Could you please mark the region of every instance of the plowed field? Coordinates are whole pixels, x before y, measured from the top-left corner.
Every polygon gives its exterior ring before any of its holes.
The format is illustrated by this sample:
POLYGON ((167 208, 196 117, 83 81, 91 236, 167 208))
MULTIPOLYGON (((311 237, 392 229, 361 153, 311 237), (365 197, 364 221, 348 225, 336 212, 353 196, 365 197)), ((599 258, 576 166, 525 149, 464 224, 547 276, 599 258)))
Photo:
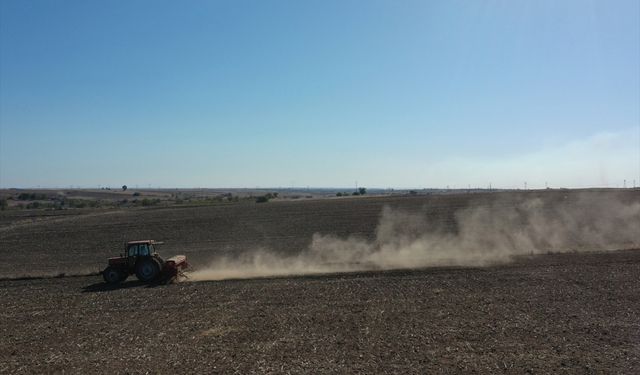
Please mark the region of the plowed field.
MULTIPOLYGON (((167 241, 162 252, 186 254, 196 266, 222 254, 235 254, 257 247, 267 247, 278 253, 293 254, 306 248, 315 232, 373 239, 382 208, 388 206, 412 212, 428 212, 430 222, 450 232, 457 231, 455 213, 464 207, 490 205, 499 197, 501 205, 510 205, 525 198, 540 197, 548 202, 573 200, 577 193, 569 191, 328 199, 177 208, 52 212, 5 211, 0 222, 0 300, 0 373, 322 373, 549 373, 640 373, 640 250, 552 254, 516 257, 513 262, 485 267, 446 267, 182 283, 149 287, 130 280, 118 288, 105 287, 100 276, 85 274, 102 268, 106 257, 118 254, 124 240, 149 238, 167 241), (25 274, 36 278, 15 279, 25 274), (63 273, 65 277, 45 277, 63 273)), ((609 193, 630 204, 640 200, 640 192, 609 193)), ((597 201, 604 193, 584 193, 597 201)))

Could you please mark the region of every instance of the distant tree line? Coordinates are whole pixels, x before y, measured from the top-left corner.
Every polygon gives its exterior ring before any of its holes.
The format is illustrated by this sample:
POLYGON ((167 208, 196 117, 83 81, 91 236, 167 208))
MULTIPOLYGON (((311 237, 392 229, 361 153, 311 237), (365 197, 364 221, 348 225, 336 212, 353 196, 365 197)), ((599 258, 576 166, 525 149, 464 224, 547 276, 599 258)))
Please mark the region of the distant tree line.
POLYGON ((259 195, 256 199, 256 203, 265 203, 272 199, 277 198, 279 194, 276 192, 272 193, 268 193, 264 195, 260 196, 259 195))
POLYGON ((48 196, 46 194, 38 193, 21 193, 17 196, 17 200, 47 200, 48 196))
POLYGON ((365 187, 359 187, 358 190, 351 193, 345 192, 340 192, 336 193, 336 196, 340 197, 347 196, 357 196, 364 195, 368 192, 367 191, 365 187))

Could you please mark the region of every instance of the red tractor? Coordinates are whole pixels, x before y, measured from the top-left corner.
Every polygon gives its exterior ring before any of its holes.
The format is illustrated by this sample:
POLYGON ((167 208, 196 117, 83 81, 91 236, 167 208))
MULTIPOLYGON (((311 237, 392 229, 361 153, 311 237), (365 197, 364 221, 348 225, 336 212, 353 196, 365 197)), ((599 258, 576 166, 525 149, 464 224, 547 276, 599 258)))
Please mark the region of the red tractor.
POLYGON ((143 282, 171 281, 181 274, 183 270, 187 268, 188 264, 184 255, 179 255, 166 259, 161 258, 154 247, 163 243, 152 240, 142 240, 138 241, 132 241, 125 244, 125 254, 121 254, 120 257, 109 258, 107 267, 102 273, 105 282, 112 284, 120 283, 125 280, 130 275, 135 274, 138 279, 143 282))

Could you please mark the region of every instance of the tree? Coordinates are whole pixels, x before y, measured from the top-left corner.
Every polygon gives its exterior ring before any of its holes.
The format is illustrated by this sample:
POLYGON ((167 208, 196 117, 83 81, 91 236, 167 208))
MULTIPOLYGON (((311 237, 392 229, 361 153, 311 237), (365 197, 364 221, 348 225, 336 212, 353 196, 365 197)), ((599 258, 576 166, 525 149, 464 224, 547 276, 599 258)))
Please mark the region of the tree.
POLYGON ((264 195, 256 198, 256 203, 265 203, 269 201, 269 197, 268 195, 264 195))
POLYGON ((361 187, 358 189, 359 195, 365 195, 366 193, 366 189, 365 187, 361 187))
POLYGON ((127 185, 123 185, 122 188, 123 191, 126 191, 127 189, 127 185))

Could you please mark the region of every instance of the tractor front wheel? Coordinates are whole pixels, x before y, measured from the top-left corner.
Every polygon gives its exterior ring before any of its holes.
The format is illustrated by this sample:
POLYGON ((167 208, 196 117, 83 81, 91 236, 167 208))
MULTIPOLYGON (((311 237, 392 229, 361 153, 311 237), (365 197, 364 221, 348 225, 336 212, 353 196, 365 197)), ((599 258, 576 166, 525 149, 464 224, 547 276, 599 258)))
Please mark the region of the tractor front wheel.
POLYGON ((126 279, 126 277, 122 271, 116 268, 109 266, 102 273, 104 279, 106 283, 112 284, 116 284, 126 279))
POLYGON ((140 281, 145 282, 149 282, 155 280, 159 276, 160 272, 160 265, 157 260, 152 258, 148 258, 141 261, 137 264, 136 269, 136 276, 140 281))

